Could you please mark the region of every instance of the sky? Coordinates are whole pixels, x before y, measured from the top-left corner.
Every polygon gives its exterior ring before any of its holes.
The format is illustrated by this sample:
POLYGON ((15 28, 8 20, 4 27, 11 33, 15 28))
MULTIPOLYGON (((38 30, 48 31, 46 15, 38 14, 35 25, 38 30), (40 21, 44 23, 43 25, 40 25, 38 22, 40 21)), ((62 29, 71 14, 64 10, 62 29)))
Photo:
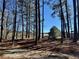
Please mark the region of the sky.
MULTIPOLYGON (((51 27, 55 26, 59 29, 61 30, 61 22, 59 17, 54 17, 54 19, 51 15, 52 11, 53 12, 51 8, 47 5, 45 3, 45 7, 44 10, 45 8, 44 13, 44 32, 49 32, 51 28, 51 27)), ((70 6, 71 4, 72 6, 72 0, 67 1, 70 3, 71 3, 70 6)), ((73 6, 70 7, 72 8, 73 6)))
POLYGON ((44 32, 49 32, 51 28, 51 27, 55 26, 60 29, 61 29, 61 22, 59 18, 60 17, 54 17, 54 19, 51 15, 52 11, 50 7, 49 6, 45 4, 44 13, 44 32))

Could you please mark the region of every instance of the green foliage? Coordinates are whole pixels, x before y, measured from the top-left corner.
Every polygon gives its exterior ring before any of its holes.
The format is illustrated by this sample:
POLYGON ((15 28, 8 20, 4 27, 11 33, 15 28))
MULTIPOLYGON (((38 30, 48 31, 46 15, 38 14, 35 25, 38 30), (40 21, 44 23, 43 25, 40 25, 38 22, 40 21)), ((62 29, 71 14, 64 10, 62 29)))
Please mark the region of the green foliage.
POLYGON ((53 38, 56 39, 60 37, 61 37, 61 33, 59 29, 55 26, 53 26, 50 30, 49 34, 49 38, 53 38))

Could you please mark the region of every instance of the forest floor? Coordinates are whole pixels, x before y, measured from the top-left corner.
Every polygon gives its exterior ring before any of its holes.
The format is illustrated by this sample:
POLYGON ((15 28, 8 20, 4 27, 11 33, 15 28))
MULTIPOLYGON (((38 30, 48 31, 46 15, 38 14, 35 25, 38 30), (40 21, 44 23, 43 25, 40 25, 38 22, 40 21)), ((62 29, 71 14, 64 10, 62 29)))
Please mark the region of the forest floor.
POLYGON ((0 59, 79 59, 79 44, 72 43, 71 44, 69 40, 65 40, 63 44, 59 44, 61 43, 58 41, 53 41, 49 40, 47 38, 41 39, 36 46, 34 43, 34 40, 16 40, 13 46, 11 41, 5 41, 1 43, 0 44, 0 59))

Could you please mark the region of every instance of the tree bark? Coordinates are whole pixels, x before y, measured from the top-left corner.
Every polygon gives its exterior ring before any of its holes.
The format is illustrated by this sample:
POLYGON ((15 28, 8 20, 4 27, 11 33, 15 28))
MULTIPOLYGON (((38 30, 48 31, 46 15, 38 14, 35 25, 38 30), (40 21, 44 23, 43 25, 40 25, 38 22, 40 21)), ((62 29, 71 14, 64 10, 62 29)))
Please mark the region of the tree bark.
POLYGON ((59 0, 60 4, 60 9, 61 7, 60 11, 61 17, 61 43, 63 43, 63 39, 65 38, 65 20, 62 7, 62 2, 63 1, 59 0))
POLYGON ((44 38, 44 30, 43 32, 44 28, 44 0, 42 0, 42 38, 44 38))
POLYGON ((78 40, 79 38, 79 0, 77 0, 77 7, 78 19, 78 40))
POLYGON ((67 37, 70 38, 70 32, 69 21, 68 9, 67 0, 66 0, 65 5, 66 9, 66 13, 67 25, 67 31, 68 29, 67 37))
POLYGON ((77 42, 77 25, 76 20, 77 22, 76 15, 76 0, 73 0, 73 4, 74 14, 74 37, 73 42, 77 42))
POLYGON ((40 39, 41 28, 40 25, 40 0, 38 0, 38 17, 39 21, 38 19, 39 23, 39 35, 38 39, 40 39))
POLYGON ((4 18, 5 6, 5 0, 3 0, 3 7, 1 20, 1 31, 0 42, 2 41, 3 33, 3 23, 4 19, 2 18, 4 18))
POLYGON ((37 10, 37 0, 35 0, 35 16, 36 28, 36 34, 35 45, 37 45, 38 39, 38 30, 37 32, 38 29, 37 24, 38 26, 37 19, 38 21, 37 10))
POLYGON ((13 45, 14 43, 16 30, 16 25, 17 13, 17 2, 16 5, 14 12, 14 16, 13 23, 13 28, 12 39, 13 45))

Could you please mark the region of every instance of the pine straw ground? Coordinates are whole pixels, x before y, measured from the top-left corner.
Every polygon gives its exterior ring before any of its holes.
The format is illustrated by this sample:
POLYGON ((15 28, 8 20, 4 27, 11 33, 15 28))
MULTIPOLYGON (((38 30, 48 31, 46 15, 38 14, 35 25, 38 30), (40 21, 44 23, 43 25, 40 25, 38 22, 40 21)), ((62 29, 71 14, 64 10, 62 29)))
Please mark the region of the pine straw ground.
POLYGON ((63 44, 59 44, 61 43, 57 41, 53 41, 46 39, 48 38, 43 38, 45 39, 41 39, 36 46, 34 43, 34 40, 15 40, 15 42, 13 46, 12 43, 9 39, 9 41, 5 41, 1 43, 0 44, 0 59, 58 59, 56 58, 61 59, 79 59, 79 44, 72 43, 71 44, 69 40, 65 40, 63 44))

